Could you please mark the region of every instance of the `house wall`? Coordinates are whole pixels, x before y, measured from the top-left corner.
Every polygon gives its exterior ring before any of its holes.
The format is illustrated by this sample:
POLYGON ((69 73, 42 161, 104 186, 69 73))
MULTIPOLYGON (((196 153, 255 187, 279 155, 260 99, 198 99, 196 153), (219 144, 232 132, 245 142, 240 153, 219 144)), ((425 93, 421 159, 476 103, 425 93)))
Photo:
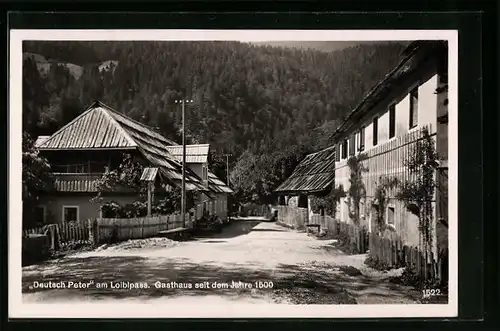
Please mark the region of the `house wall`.
POLYGON ((227 194, 222 193, 218 193, 216 196, 215 207, 215 214, 221 218, 222 219, 227 219, 228 215, 227 204, 227 194))
POLYGON ((227 203, 228 199, 228 195, 225 193, 215 193, 215 199, 211 199, 204 194, 200 194, 200 198, 198 204, 201 204, 200 208, 203 210, 203 208, 211 214, 209 215, 216 215, 222 219, 227 219, 228 215, 228 207, 227 203))
POLYGON ((46 206, 46 221, 50 223, 59 223, 63 221, 62 217, 63 209, 62 211, 63 206, 79 206, 79 220, 85 220, 100 217, 100 206, 105 203, 114 201, 122 205, 130 204, 137 200, 137 196, 124 195, 116 196, 109 196, 103 197, 102 203, 91 203, 90 200, 94 195, 86 194, 76 194, 72 195, 44 196, 40 197, 39 206, 46 206))
POLYGON ((287 202, 286 205, 292 207, 297 207, 298 205, 298 196, 287 196, 286 199, 287 202))
MULTIPOLYGON (((421 136, 420 129, 427 127, 434 140, 439 136, 438 148, 447 142, 447 127, 437 126, 437 116, 445 111, 441 105, 442 99, 447 97, 445 93, 439 96, 435 93, 439 83, 439 78, 436 67, 425 67, 417 74, 411 77, 387 98, 381 101, 371 113, 372 115, 357 124, 353 132, 346 136, 356 134, 356 145, 359 139, 358 130, 365 126, 365 148, 362 152, 369 158, 363 162, 368 171, 362 174, 366 190, 366 198, 364 202, 365 216, 364 223, 370 230, 374 228, 375 216, 372 206, 375 196, 375 192, 380 180, 380 176, 395 177, 403 181, 408 179, 412 176, 404 166, 403 161, 410 155, 412 146, 421 136), (418 126, 410 129, 410 101, 409 92, 418 85, 418 126), (389 140, 389 108, 391 104, 395 104, 395 137, 389 140), (373 146, 373 126, 372 122, 374 116, 378 116, 378 144, 373 146)), ((394 208, 394 229, 404 242, 411 245, 419 245, 420 237, 418 229, 418 218, 406 209, 403 203, 395 199, 396 191, 389 191, 390 207, 394 208)), ((350 170, 347 164, 348 157, 336 162, 335 187, 342 185, 345 191, 349 189, 349 182, 350 170)), ((337 218, 343 222, 350 222, 349 215, 349 206, 347 198, 341 200, 337 209, 337 218)), ((384 212, 387 220, 387 207, 384 212)), ((358 150, 355 154, 361 154, 358 150)))

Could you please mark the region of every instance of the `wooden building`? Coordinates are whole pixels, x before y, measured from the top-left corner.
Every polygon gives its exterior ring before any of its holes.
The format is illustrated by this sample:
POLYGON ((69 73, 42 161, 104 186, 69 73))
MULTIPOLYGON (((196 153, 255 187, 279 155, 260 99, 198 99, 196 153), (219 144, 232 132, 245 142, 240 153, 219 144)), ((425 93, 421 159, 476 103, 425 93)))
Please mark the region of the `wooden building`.
MULTIPOLYGON (((164 137, 150 128, 97 101, 80 115, 50 136, 39 137, 35 143, 42 156, 49 160, 55 179, 55 191, 44 194, 40 199, 37 214, 46 222, 52 223, 74 221, 100 217, 102 204, 113 200, 123 205, 131 203, 139 199, 138 192, 125 189, 118 189, 104 194, 101 203, 94 203, 89 200, 97 194, 96 183, 107 167, 112 169, 120 164, 124 153, 130 154, 134 159, 149 169, 148 174, 143 174, 154 186, 155 196, 159 197, 173 188, 182 186, 182 163, 177 156, 171 153, 172 149, 179 149, 179 144, 164 137)), ((232 191, 208 171, 207 163, 205 160, 206 176, 197 172, 198 162, 186 162, 186 190, 196 192, 197 204, 203 196, 213 198, 214 194, 228 194, 232 191)), ((190 151, 194 148, 190 146, 186 149, 190 151)), ((182 158, 182 145, 180 148, 182 158)))
POLYGON ((330 147, 321 151, 307 155, 299 164, 295 169, 291 176, 284 181, 275 191, 278 196, 278 219, 287 224, 299 228, 308 223, 312 214, 311 203, 311 198, 316 195, 322 195, 326 194, 331 190, 334 183, 335 173, 335 147, 330 147))
MULTIPOLYGON (((349 189, 350 170, 347 162, 349 158, 363 153, 368 158, 362 162, 367 171, 361 175, 366 191, 366 196, 361 203, 361 224, 367 227, 370 231, 374 230, 376 219, 381 220, 377 213, 382 213, 387 227, 392 228, 405 244, 417 247, 421 241, 418 216, 407 208, 403 202, 396 199, 397 188, 389 190, 384 210, 380 210, 375 192, 381 182, 381 178, 396 178, 401 181, 412 180, 413 175, 405 165, 413 150, 417 141, 422 140, 422 128, 427 128, 435 144, 440 160, 440 166, 436 174, 436 181, 441 184, 433 200, 434 211, 433 236, 437 227, 447 222, 447 183, 448 127, 447 116, 448 112, 447 99, 448 72, 447 61, 448 54, 446 42, 438 41, 418 41, 410 44, 402 54, 399 64, 380 82, 369 91, 365 97, 341 125, 332 137, 338 152, 335 165, 335 185, 349 189)), ((347 196, 338 204, 336 217, 343 222, 351 222, 349 215, 352 207, 347 196)), ((434 237, 433 243, 437 242, 439 238, 434 237)))

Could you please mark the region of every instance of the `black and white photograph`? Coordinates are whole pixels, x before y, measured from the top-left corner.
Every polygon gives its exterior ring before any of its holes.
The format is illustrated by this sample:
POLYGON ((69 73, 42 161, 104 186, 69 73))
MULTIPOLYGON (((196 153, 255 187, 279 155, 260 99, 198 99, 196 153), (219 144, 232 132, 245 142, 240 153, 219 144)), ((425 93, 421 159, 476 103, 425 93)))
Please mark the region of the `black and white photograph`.
POLYGON ((162 30, 12 30, 10 44, 10 143, 9 208, 16 211, 9 216, 9 292, 12 317, 403 317, 452 317, 457 315, 457 67, 457 35, 455 31, 403 30, 242 31, 162 30))

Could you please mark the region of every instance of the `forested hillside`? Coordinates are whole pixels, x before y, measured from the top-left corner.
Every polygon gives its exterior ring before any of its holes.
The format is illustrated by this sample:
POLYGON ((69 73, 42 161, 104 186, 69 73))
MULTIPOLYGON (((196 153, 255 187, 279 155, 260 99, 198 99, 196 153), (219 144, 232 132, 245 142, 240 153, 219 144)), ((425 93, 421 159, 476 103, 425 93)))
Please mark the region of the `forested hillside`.
POLYGON ((50 134, 82 112, 92 101, 98 99, 131 117, 153 127, 167 137, 179 141, 180 111, 174 100, 183 96, 194 99, 194 103, 187 108, 187 132, 191 142, 210 143, 213 151, 212 160, 215 173, 225 180, 225 166, 221 154, 228 151, 233 155, 230 166, 232 182, 243 200, 254 198, 265 202, 273 188, 289 175, 295 166, 305 154, 328 146, 327 137, 370 88, 384 76, 396 63, 403 48, 402 44, 360 45, 333 52, 283 48, 235 42, 24 42, 24 52, 42 55, 51 64, 47 73, 41 74, 34 57, 28 55, 24 60, 23 103, 24 130, 34 137, 44 134, 50 134), (78 77, 69 71, 72 67, 60 63, 69 63, 84 68, 78 77))
MULTIPOLYGON (((344 48, 355 47, 361 44, 364 45, 384 44, 395 43, 395 42, 385 41, 338 41, 334 42, 328 41, 270 41, 266 42, 255 42, 254 45, 266 45, 278 47, 296 48, 301 49, 317 50, 325 52, 331 52, 346 49, 344 48)), ((401 43, 408 44, 408 42, 396 42, 401 44, 401 43)))

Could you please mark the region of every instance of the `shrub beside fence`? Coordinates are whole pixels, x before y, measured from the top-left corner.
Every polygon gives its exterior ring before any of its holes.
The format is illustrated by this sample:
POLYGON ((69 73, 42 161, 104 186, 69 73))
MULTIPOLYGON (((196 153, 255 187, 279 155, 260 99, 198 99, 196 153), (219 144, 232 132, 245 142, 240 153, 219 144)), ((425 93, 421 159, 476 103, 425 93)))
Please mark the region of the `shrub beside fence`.
POLYGON ((369 247, 369 235, 367 229, 363 227, 356 226, 352 224, 341 222, 339 222, 339 238, 342 245, 347 249, 349 253, 356 254, 364 254, 368 251, 369 247))
POLYGON ((441 250, 436 256, 432 253, 426 258, 424 253, 417 247, 405 245, 399 240, 384 238, 374 233, 370 233, 370 247, 369 256, 384 264, 388 268, 393 268, 406 267, 412 269, 422 280, 434 280, 441 284, 445 283, 448 279, 448 249, 441 250))

